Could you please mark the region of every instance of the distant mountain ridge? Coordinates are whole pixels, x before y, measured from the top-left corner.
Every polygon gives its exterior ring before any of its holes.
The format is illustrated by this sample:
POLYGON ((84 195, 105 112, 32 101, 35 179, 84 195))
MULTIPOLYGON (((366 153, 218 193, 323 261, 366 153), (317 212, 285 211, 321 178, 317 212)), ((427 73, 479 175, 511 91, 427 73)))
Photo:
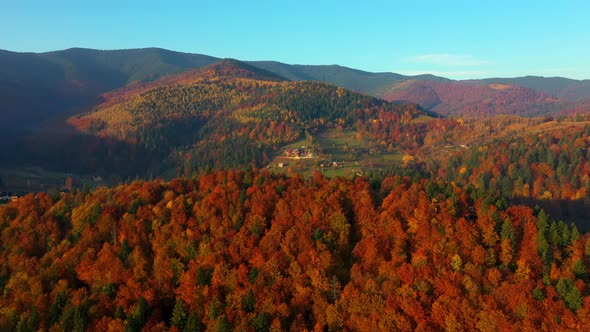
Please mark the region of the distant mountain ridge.
POLYGON ((480 82, 475 84, 462 81, 439 82, 423 80, 407 80, 394 84, 380 96, 389 101, 403 101, 416 103, 433 112, 444 116, 471 117, 487 117, 502 114, 524 116, 534 116, 549 115, 570 109, 577 104, 573 101, 560 99, 543 92, 521 86, 501 83, 494 83, 484 84, 480 82))
POLYGON ((250 61, 253 65, 281 75, 291 80, 312 80, 325 82, 340 86, 355 91, 375 96, 379 95, 385 87, 396 82, 412 79, 440 81, 449 81, 449 79, 432 75, 427 75, 409 76, 393 73, 374 73, 350 68, 337 65, 290 65, 273 61, 250 61))
MULTIPOLYGON (((2 100, 0 110, 3 120, 0 124, 0 129, 5 133, 33 130, 44 122, 53 118, 81 112, 101 102, 101 95, 136 82, 148 82, 166 76, 180 73, 189 69, 197 69, 218 62, 222 59, 206 55, 176 52, 159 48, 152 48, 117 50, 99 50, 80 48, 73 48, 65 50, 41 53, 22 53, 0 50, 0 96, 2 100)), ((412 90, 410 96, 394 90, 400 87, 400 83, 413 82, 436 82, 437 87, 450 84, 446 89, 461 86, 456 83, 477 86, 495 84, 508 84, 525 88, 567 101, 556 107, 544 107, 550 113, 574 109, 584 111, 590 97, 590 80, 575 80, 563 78, 547 78, 530 76, 514 78, 494 78, 479 80, 455 81, 431 75, 406 76, 394 73, 373 73, 336 65, 293 65, 272 61, 251 61, 247 64, 292 81, 308 80, 325 82, 380 98, 386 98, 391 101, 404 100, 421 104, 424 108, 430 110, 437 101, 430 88, 421 83, 424 96, 412 90)), ((538 114, 542 112, 523 110, 523 115, 538 114)), ((476 94, 467 99, 477 99, 476 94)), ((460 111, 453 114, 464 114, 460 111)))
POLYGON ((582 80, 576 80, 567 78, 559 77, 523 76, 525 77, 507 78, 491 78, 476 80, 467 80, 462 82, 481 84, 491 84, 495 83, 517 85, 545 93, 552 96, 569 100, 575 100, 581 98, 589 97, 590 87, 590 79, 582 80))
POLYGON ((95 104, 102 93, 119 88, 135 81, 153 80, 163 76, 184 71, 189 68, 200 67, 219 61, 219 59, 203 55, 181 53, 156 48, 106 51, 74 48, 61 51, 42 53, 19 53, 0 50, 0 82, 11 86, 10 90, 0 89, 0 95, 4 97, 0 111, 5 118, 0 125, 0 130, 17 132, 24 129, 33 129, 42 122, 66 112, 75 112, 95 104), (31 97, 31 90, 38 91, 31 97), (35 99, 34 103, 29 102, 31 98, 35 99))
POLYGON ((173 73, 178 73, 188 68, 198 68, 219 61, 220 59, 204 55, 175 52, 158 48, 133 49, 121 50, 99 50, 79 48, 73 48, 65 50, 42 53, 20 53, 0 50, 0 79, 5 79, 33 83, 38 82, 41 87, 49 83, 58 84, 63 80, 78 82, 96 82, 95 85, 104 89, 110 90, 138 80, 153 79, 173 73), (24 66, 31 66, 28 71, 24 66), (51 74, 51 76, 43 76, 43 74, 51 74), (43 77, 46 79, 39 81, 38 79, 43 77))

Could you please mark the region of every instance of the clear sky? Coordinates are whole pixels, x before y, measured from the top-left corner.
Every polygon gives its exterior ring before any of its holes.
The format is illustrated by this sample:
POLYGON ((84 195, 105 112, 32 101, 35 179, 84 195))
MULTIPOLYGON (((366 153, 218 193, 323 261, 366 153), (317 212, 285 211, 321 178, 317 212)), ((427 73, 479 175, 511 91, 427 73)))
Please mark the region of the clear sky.
POLYGON ((590 79, 590 0, 530 0, 414 1, 324 1, 320 0, 230 1, 174 1, 158 0, 128 1, 0 0, 0 50, 40 52, 77 47, 108 49, 159 47, 178 51, 249 60, 274 60, 292 64, 337 64, 368 71, 410 74, 430 73, 456 79, 490 77, 507 77, 528 75, 559 76, 581 79, 590 79))

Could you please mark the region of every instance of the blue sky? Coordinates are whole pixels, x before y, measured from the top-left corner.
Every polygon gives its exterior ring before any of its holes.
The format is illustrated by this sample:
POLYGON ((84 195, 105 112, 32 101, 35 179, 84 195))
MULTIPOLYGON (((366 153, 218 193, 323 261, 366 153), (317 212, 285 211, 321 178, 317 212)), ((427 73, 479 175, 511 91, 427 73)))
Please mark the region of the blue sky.
POLYGON ((489 77, 507 77, 528 75, 559 76, 581 79, 590 79, 590 1, 585 0, 441 1, 279 1, 149 1, 60 1, 0 0, 0 49, 39 52, 78 47, 109 49, 160 47, 178 51, 249 60, 274 60, 292 64, 338 64, 367 71, 412 74, 428 73, 457 79, 489 77))

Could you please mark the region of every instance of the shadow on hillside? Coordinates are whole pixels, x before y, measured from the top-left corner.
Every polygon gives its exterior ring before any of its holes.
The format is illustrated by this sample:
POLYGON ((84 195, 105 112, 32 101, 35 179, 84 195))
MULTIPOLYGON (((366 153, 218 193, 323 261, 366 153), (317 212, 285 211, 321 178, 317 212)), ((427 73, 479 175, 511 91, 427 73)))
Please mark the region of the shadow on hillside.
POLYGON ((157 174, 157 170, 162 167, 161 163, 163 156, 161 152, 151 151, 137 145, 113 139, 89 135, 72 131, 57 132, 52 131, 27 135, 12 136, 7 140, 0 141, 0 162, 4 167, 16 169, 27 166, 37 166, 49 170, 82 175, 98 175, 120 179, 149 176, 151 174, 157 174))

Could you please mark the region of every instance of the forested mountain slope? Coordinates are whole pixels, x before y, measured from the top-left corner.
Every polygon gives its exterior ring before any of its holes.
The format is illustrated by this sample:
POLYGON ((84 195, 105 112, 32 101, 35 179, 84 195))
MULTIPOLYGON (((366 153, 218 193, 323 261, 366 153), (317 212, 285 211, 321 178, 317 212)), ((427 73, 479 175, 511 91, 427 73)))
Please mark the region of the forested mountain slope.
MULTIPOLYGON (((115 50, 100 50, 74 48, 66 50, 40 53, 20 53, 0 50, 0 95, 3 99, 0 111, 5 118, 0 127, 8 133, 13 133, 35 129, 43 122, 67 113, 81 112, 99 102, 102 93, 121 88, 131 83, 151 81, 167 75, 173 75, 189 69, 197 69, 222 60, 211 56, 176 52, 158 48, 115 50)), ((499 78, 480 80, 454 81, 431 75, 410 76, 393 73, 375 73, 334 65, 294 65, 273 61, 251 61, 250 64, 294 81, 304 80, 321 81, 359 92, 392 100, 406 100, 430 109, 429 103, 421 104, 424 98, 416 95, 416 88, 400 92, 399 85, 416 81, 428 85, 437 82, 447 90, 459 89, 451 95, 468 93, 468 99, 477 99, 482 92, 477 86, 510 85, 517 89, 531 90, 525 93, 521 91, 511 97, 500 97, 500 104, 492 107, 506 106, 503 102, 513 97, 515 103, 523 108, 519 114, 526 115, 570 109, 570 104, 578 105, 579 100, 590 98, 590 85, 587 80, 574 80, 562 78, 547 78, 530 76, 515 78, 499 78), (557 109, 550 97, 546 106, 541 99, 531 105, 521 102, 518 98, 529 99, 531 93, 542 94, 564 101, 557 109), (527 110, 530 105, 534 110, 527 110)), ((465 109, 458 109, 459 105, 453 105, 454 113, 442 108, 441 114, 457 113, 474 114, 473 105, 463 105, 465 109)), ((487 98, 497 98, 488 91, 477 101, 480 108, 486 108, 487 98)), ((512 108, 498 113, 516 113, 512 108)))
POLYGON ((202 55, 181 53, 155 48, 105 51, 88 49, 74 48, 69 50, 41 53, 19 53, 0 50, 0 95, 2 99, 0 110, 3 119, 0 123, 0 129, 9 133, 34 129, 43 122, 66 112, 79 112, 97 102, 100 94, 126 85, 135 81, 152 80, 162 76, 181 72, 189 68, 200 67, 216 62, 217 58, 202 55))
POLYGON ((537 116, 557 113, 571 108, 575 103, 553 97, 545 93, 515 85, 503 84, 491 84, 487 85, 471 84, 462 81, 448 82, 444 81, 438 82, 434 81, 409 80, 396 83, 379 95, 383 98, 390 101, 403 101, 417 103, 429 110, 445 116, 466 117, 487 117, 502 114, 525 116, 537 116))
POLYGON ((227 60, 216 64, 149 83, 133 86, 105 95, 107 99, 92 112, 70 118, 69 123, 89 135, 103 139, 119 141, 145 150, 158 158, 169 158, 173 164, 186 170, 224 166, 264 165, 278 148, 305 136, 330 128, 352 128, 375 140, 387 140, 401 149, 413 149, 421 144, 423 123, 413 121, 416 117, 425 115, 415 105, 407 104, 396 105, 324 83, 307 81, 291 82, 269 72, 235 60, 227 60))
POLYGON ((554 220, 544 212, 517 205, 499 205, 488 199, 475 198, 456 185, 439 181, 412 181, 408 178, 388 178, 372 186, 364 180, 327 179, 318 174, 308 181, 300 177, 278 177, 263 173, 224 171, 201 176, 195 181, 179 179, 169 182, 137 182, 116 188, 52 197, 45 194, 32 194, 0 208, 0 287, 1 329, 23 331, 49 329, 81 331, 198 330, 357 330, 513 330, 584 330, 590 328, 588 276, 589 241, 572 226, 554 220))

